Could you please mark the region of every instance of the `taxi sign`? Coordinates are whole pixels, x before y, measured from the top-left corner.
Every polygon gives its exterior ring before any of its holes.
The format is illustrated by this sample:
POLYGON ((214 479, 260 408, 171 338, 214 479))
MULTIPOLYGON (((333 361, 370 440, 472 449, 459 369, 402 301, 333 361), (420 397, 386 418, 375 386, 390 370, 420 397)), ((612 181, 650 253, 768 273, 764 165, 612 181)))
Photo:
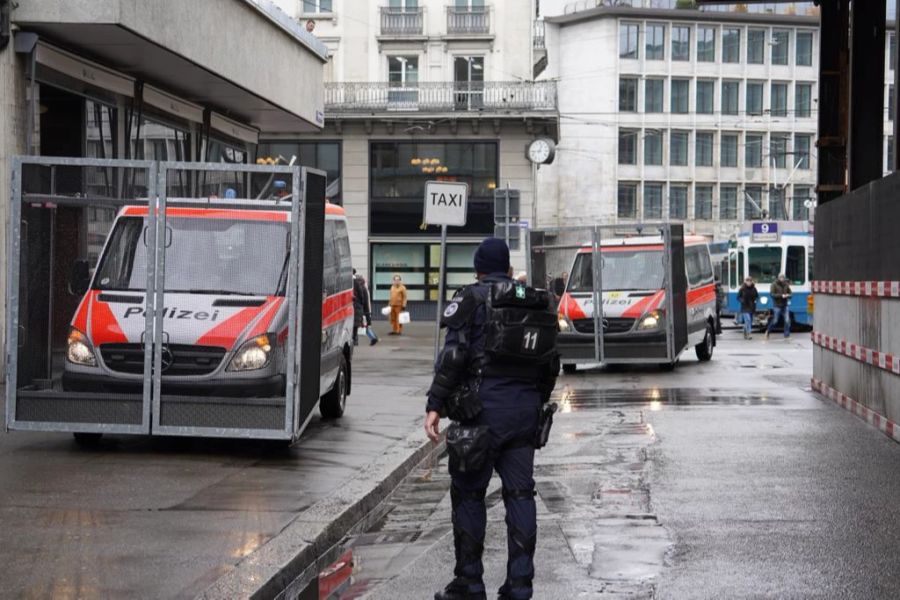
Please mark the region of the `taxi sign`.
POLYGON ((467 183, 452 182, 426 181, 424 205, 424 223, 431 225, 465 226, 467 213, 467 199, 468 187, 467 183))

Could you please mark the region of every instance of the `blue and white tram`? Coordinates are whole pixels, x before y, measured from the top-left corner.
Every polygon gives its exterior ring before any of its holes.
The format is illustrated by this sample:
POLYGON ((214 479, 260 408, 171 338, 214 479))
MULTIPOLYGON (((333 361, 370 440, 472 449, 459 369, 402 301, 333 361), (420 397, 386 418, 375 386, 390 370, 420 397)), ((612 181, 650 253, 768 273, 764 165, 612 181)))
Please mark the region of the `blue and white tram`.
POLYGON ((813 277, 813 226, 805 221, 752 221, 741 226, 735 247, 729 249, 727 260, 723 269, 723 278, 727 284, 727 304, 726 313, 737 315, 741 312, 737 295, 744 278, 749 275, 756 283, 760 296, 754 321, 757 326, 765 324, 774 305, 769 290, 779 273, 784 273, 793 291, 789 305, 793 322, 800 325, 813 326, 813 302, 810 288, 813 277))

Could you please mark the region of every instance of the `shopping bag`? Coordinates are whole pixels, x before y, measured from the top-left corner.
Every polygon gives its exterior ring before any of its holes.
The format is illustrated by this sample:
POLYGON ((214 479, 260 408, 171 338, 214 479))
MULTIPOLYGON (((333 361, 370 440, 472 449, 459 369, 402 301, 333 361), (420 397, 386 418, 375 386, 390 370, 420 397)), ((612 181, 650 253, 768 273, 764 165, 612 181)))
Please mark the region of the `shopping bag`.
POLYGON ((386 306, 381 309, 381 314, 384 316, 390 316, 391 311, 391 307, 390 306, 386 306))
POLYGON ((367 327, 359 327, 357 330, 357 334, 360 335, 367 335, 368 329, 367 327))
POLYGON ((404 311, 399 314, 399 323, 402 324, 406 324, 410 323, 410 316, 409 312, 404 311))

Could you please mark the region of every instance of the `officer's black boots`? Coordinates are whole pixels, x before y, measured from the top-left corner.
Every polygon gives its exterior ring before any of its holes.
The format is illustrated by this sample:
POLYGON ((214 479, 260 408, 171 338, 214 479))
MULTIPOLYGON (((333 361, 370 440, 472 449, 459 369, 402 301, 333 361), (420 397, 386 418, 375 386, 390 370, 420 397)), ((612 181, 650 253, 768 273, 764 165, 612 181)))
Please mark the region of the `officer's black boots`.
POLYGON ((470 586, 480 582, 464 578, 457 577, 440 592, 435 593, 434 600, 488 600, 485 591, 475 593, 469 592, 470 586))

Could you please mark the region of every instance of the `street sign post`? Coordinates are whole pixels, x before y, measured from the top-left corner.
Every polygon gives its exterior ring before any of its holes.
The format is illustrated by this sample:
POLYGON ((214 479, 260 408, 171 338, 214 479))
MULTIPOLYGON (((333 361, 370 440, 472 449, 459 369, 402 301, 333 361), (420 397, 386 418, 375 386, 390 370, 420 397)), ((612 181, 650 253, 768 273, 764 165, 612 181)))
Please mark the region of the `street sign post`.
POLYGON ((467 203, 468 187, 467 183, 431 181, 426 183, 424 205, 424 223, 430 225, 441 225, 441 245, 439 279, 439 289, 436 315, 434 356, 436 362, 440 349, 440 321, 442 313, 445 293, 446 250, 447 232, 447 226, 465 226, 467 214, 467 203))

